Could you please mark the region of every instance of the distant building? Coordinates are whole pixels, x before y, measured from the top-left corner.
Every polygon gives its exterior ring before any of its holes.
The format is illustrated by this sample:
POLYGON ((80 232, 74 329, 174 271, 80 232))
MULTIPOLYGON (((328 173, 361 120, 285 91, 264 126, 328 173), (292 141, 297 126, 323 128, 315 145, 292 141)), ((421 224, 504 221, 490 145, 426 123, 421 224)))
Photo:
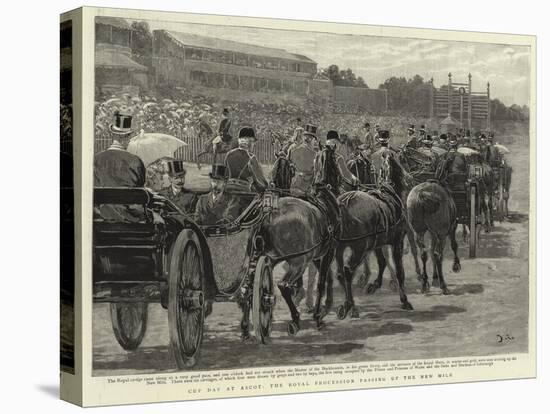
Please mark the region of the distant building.
POLYGON ((306 96, 309 90, 309 85, 317 71, 317 63, 305 56, 288 52, 282 49, 263 47, 216 38, 156 29, 153 33, 153 59, 157 84, 184 85, 195 85, 211 88, 271 93, 288 93, 300 96, 306 96))
POLYGON ((143 90, 148 88, 148 83, 147 76, 148 68, 134 61, 132 57, 130 45, 131 37, 131 29, 129 24, 125 20, 121 18, 98 16, 95 21, 96 40, 95 53, 95 75, 96 89, 102 92, 118 91, 122 90, 136 94, 143 90))

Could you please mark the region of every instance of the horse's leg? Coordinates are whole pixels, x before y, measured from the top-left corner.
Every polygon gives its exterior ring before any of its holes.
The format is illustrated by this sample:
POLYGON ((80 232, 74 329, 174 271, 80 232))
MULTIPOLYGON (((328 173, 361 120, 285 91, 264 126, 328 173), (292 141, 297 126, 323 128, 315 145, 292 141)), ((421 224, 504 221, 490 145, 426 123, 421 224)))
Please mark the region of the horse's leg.
POLYGON ((283 298, 287 304, 291 315, 291 321, 289 322, 287 327, 289 335, 295 335, 300 329, 300 314, 292 299, 293 285, 296 285, 296 280, 298 277, 302 277, 305 267, 307 263, 304 257, 297 258, 288 260, 289 268, 282 280, 278 283, 278 287, 283 298))
MULTIPOLYGON (((317 282, 317 292, 314 315, 317 324, 317 328, 320 329, 324 327, 324 323, 322 320, 328 312, 328 308, 325 305, 325 308, 321 309, 321 303, 322 299, 325 294, 325 290, 327 287, 327 279, 332 277, 330 274, 330 265, 333 257, 333 253, 327 253, 324 258, 320 261, 318 271, 319 269, 319 276, 317 282)), ((332 279, 330 285, 330 293, 327 292, 327 303, 329 294, 332 302, 332 279)), ((338 267, 338 271, 341 272, 341 263, 343 262, 337 260, 338 267)))
POLYGON ((250 313, 252 297, 252 292, 250 288, 248 288, 240 299, 239 298, 238 304, 242 312, 242 317, 240 326, 241 330, 241 337, 242 341, 246 341, 251 338, 249 330, 250 328, 250 313))
POLYGON ((313 313, 314 309, 314 293, 317 276, 317 272, 321 265, 321 261, 317 259, 314 263, 310 263, 307 268, 308 276, 307 280, 306 299, 306 309, 307 313, 313 313))
POLYGON ((396 281, 403 309, 409 310, 413 310, 413 307, 408 300, 407 296, 405 292, 405 275, 403 263, 403 245, 405 233, 401 236, 399 236, 392 246, 393 260, 395 265, 396 277, 396 281))
POLYGON ((469 230, 466 224, 462 224, 462 232, 463 242, 466 243, 467 241, 467 237, 469 233, 469 230))
POLYGON ((433 250, 436 266, 440 287, 444 295, 448 295, 450 292, 446 284, 443 274, 442 264, 443 260, 443 255, 445 247, 446 241, 446 236, 434 236, 434 245, 433 250))
MULTIPOLYGON (((397 282, 396 267, 395 263, 393 260, 393 250, 391 245, 386 245, 382 247, 382 251, 386 260, 387 267, 390 273, 391 279, 389 284, 391 291, 398 291, 399 286, 397 282)), ((403 255, 405 249, 403 247, 403 255)))
POLYGON ((363 273, 359 279, 358 284, 359 287, 364 288, 367 286, 371 276, 371 272, 369 264, 369 256, 370 252, 365 255, 364 261, 363 259, 364 271, 363 273))
POLYGON ((458 256, 458 245, 456 239, 456 232, 458 224, 455 220, 454 226, 453 225, 449 234, 452 249, 454 254, 454 258, 452 270, 456 273, 460 272, 461 268, 460 260, 458 256))
POLYGON ((345 293, 345 299, 344 304, 338 307, 337 312, 338 319, 345 319, 348 313, 353 308, 352 281, 354 268, 352 268, 352 262, 354 262, 354 247, 348 245, 343 251, 341 255, 337 255, 337 259, 339 272, 339 283, 343 286, 345 293))
POLYGON ((381 248, 377 248, 375 251, 379 269, 377 278, 375 282, 367 284, 367 294, 373 294, 382 286, 383 274, 387 264, 386 258, 385 258, 381 248))
POLYGON ((415 270, 419 281, 422 275, 418 258, 418 251, 417 246, 414 239, 414 233, 410 226, 407 226, 407 237, 409 244, 411 253, 412 253, 415 266, 415 270))
POLYGON ((436 236, 434 233, 430 232, 431 243, 429 253, 432 264, 432 286, 435 287, 439 287, 440 285, 439 277, 437 267, 436 258, 434 253, 436 242, 436 236))
POLYGON ((422 250, 421 257, 423 267, 421 285, 421 293, 427 293, 430 289, 426 267, 428 254, 427 253, 424 238, 425 232, 415 233, 415 239, 417 246, 422 250))

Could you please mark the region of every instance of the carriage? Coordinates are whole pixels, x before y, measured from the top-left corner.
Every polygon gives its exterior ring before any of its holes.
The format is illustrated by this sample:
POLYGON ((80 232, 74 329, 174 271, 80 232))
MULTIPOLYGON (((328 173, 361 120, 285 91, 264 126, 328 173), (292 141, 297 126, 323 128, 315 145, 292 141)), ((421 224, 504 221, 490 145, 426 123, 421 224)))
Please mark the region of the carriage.
POLYGON ((114 336, 122 348, 128 351, 135 350, 143 340, 147 327, 149 303, 159 303, 167 310, 171 352, 179 369, 191 368, 197 363, 202 341, 205 318, 213 301, 246 301, 251 306, 254 333, 259 343, 266 343, 270 335, 274 302, 272 272, 269 258, 263 254, 261 238, 256 235, 259 224, 273 207, 273 197, 268 192, 261 197, 257 197, 238 219, 230 223, 200 227, 169 201, 144 188, 94 188, 93 252, 93 299, 95 303, 109 303, 114 336), (117 214, 102 214, 110 209, 117 214))

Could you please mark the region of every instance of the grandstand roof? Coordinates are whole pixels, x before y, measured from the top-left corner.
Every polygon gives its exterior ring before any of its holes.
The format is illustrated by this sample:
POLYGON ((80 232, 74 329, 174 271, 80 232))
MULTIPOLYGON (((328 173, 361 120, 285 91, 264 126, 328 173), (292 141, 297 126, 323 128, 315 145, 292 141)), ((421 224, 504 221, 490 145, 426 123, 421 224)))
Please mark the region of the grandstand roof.
POLYGON ((95 65, 98 67, 110 68, 115 69, 126 69, 134 71, 142 72, 146 72, 148 68, 138 63, 133 60, 128 56, 122 53, 115 49, 109 49, 97 48, 95 54, 95 65))
POLYGON ((305 56, 291 53, 283 49, 273 48, 260 46, 239 42, 187 33, 159 30, 159 32, 163 32, 177 42, 184 46, 189 46, 194 47, 228 51, 253 55, 278 58, 291 60, 310 63, 317 63, 305 56))
POLYGON ((116 27, 121 29, 125 29, 129 30, 130 26, 127 21, 122 18, 106 16, 97 16, 95 19, 95 23, 98 24, 108 25, 116 27))

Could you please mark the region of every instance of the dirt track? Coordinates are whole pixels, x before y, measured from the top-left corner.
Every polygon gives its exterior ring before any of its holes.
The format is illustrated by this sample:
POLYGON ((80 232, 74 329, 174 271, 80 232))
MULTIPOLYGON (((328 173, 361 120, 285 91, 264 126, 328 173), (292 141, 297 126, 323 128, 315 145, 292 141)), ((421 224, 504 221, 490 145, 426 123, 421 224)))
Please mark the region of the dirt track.
MULTIPOLYGON (((459 241, 462 270, 459 274, 451 273, 450 248, 447 247, 444 269, 452 295, 444 296, 435 287, 426 295, 420 293, 411 257, 405 257, 408 295, 415 311, 401 311, 398 295, 387 288, 388 276, 382 289, 373 295, 366 295, 358 287, 354 292, 360 315, 359 319, 338 321, 333 311, 326 319, 327 325, 324 331, 317 331, 308 314, 302 313, 302 329, 296 337, 289 337, 286 332, 286 322, 289 318, 289 313, 282 300, 278 297, 271 344, 266 346, 241 342, 239 338, 240 311, 235 303, 216 303, 213 314, 207 319, 201 357, 196 370, 278 365, 444 357, 471 355, 487 355, 527 351, 528 289, 528 176, 528 149, 518 146, 511 148, 514 157, 510 159, 514 169, 510 205, 512 216, 507 222, 499 223, 491 234, 482 233, 477 259, 468 259, 467 245, 459 241), (515 339, 499 342, 498 335, 508 335, 515 339)), ((149 328, 141 345, 135 352, 126 352, 116 343, 110 324, 108 305, 97 303, 94 307, 93 325, 94 375, 106 375, 168 371, 176 369, 168 348, 167 312, 158 305, 149 305, 149 328)), ((342 289, 335 285, 335 305, 343 301, 342 289)), ((194 175, 197 179, 194 184, 205 184, 206 177, 194 175)), ((207 174, 207 168, 200 173, 207 174)))

